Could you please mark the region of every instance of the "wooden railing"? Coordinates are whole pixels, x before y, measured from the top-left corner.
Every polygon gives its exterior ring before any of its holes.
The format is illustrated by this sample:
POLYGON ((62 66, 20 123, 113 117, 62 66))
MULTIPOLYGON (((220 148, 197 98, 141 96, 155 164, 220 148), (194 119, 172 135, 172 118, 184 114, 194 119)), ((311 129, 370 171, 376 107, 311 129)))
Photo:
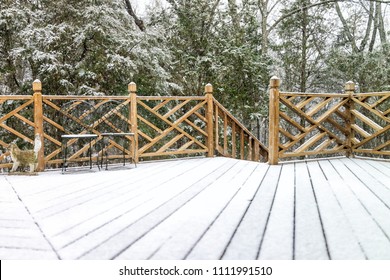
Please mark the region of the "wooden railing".
MULTIPOLYGON (((59 167, 62 163, 61 135, 68 134, 84 134, 91 133, 99 135, 92 143, 95 158, 108 151, 109 159, 122 159, 124 150, 127 158, 134 157, 136 162, 140 160, 161 159, 184 156, 197 155, 206 155, 210 157, 216 154, 228 157, 258 161, 268 161, 268 149, 213 97, 212 86, 207 84, 204 96, 173 97, 169 96, 137 96, 135 83, 129 83, 128 96, 83 96, 41 95, 42 86, 39 81, 34 81, 33 86, 34 95, 30 96, 0 96, 0 147, 3 152, 0 156, 0 168, 10 167, 11 163, 7 162, 8 153, 3 153, 10 142, 16 140, 19 146, 24 149, 33 147, 35 134, 39 135, 43 142, 38 158, 38 171, 43 170, 47 167, 59 167), (104 139, 101 134, 105 132, 132 132, 136 136, 123 139, 109 139, 108 145, 102 143, 104 139)), ((69 162, 76 164, 82 164, 89 160, 88 154, 89 144, 78 139, 67 140, 69 162)))
MULTIPOLYGON (((33 83, 34 94, 30 96, 0 96, 0 168, 12 166, 5 151, 9 143, 15 140, 22 149, 31 148, 37 133, 44 142, 38 157, 38 169, 42 170, 46 167, 59 167, 62 162, 61 135, 75 133, 93 133, 99 136, 92 142, 95 157, 100 156, 108 151, 109 159, 122 159, 122 151, 129 158, 135 156, 136 161, 196 155, 212 156, 216 155, 256 161, 268 161, 272 164, 277 164, 279 160, 312 157, 321 157, 325 155, 360 155, 390 158, 390 92, 368 93, 354 93, 355 86, 351 81, 346 84, 344 93, 338 94, 320 93, 292 93, 279 91, 280 80, 274 77, 270 83, 270 91, 269 144, 268 149, 247 129, 213 97, 212 85, 206 85, 204 96, 173 97, 169 96, 137 96, 135 83, 129 83, 128 96, 81 96, 41 95, 42 85, 38 80, 33 83), (110 139, 103 145, 102 132, 133 132, 135 137, 110 139)), ((70 162, 81 164, 89 159, 87 152, 90 144, 74 139, 67 141, 70 162)))
POLYGON ((326 154, 343 155, 358 155, 390 157, 390 92, 370 93, 355 93, 355 86, 353 82, 347 82, 344 94, 289 93, 279 91, 280 79, 273 77, 270 82, 270 114, 269 155, 271 164, 277 164, 280 159, 290 158, 304 158, 310 156, 321 156, 326 154))
MULTIPOLYGON (((43 96, 43 134, 45 154, 44 163, 51 165, 59 165, 62 161, 61 141, 60 136, 64 134, 80 134, 93 133, 98 135, 98 138, 92 142, 96 156, 101 156, 104 152, 102 146, 106 150, 110 150, 109 158, 121 158, 120 155, 124 149, 127 156, 131 155, 132 148, 127 143, 133 144, 133 137, 128 137, 112 139, 104 139, 110 143, 103 145, 103 138, 101 134, 107 132, 112 132, 116 133, 127 132, 131 130, 131 125, 129 115, 129 97, 122 96, 108 97, 52 96, 43 96)), ((80 141, 77 139, 70 139, 67 142, 69 160, 73 162, 83 162, 89 160, 87 154, 89 147, 89 143, 80 141)))
POLYGON ((230 157, 255 161, 261 161, 266 162, 268 159, 268 149, 246 128, 230 113, 221 105, 218 101, 214 100, 215 108, 214 107, 215 117, 214 116, 215 124, 215 150, 220 154, 226 157, 230 157))

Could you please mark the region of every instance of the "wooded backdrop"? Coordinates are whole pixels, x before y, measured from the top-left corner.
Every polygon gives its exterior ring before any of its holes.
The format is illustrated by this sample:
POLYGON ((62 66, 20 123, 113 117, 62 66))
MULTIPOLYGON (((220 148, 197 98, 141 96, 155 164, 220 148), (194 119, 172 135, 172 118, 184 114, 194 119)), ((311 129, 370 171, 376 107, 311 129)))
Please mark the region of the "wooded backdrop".
MULTIPOLYGON (((213 82, 215 97, 263 142, 268 142, 268 78, 276 74, 282 81, 281 90, 295 92, 329 92, 342 93, 345 81, 352 80, 356 85, 356 92, 364 92, 390 90, 389 0, 352 1, 346 0, 167 0, 168 5, 159 5, 157 0, 142 16, 135 8, 135 0, 61 1, 37 0, 1 0, 0 5, 0 94, 19 95, 30 94, 32 80, 39 78, 44 84, 43 95, 127 95, 126 88, 128 82, 134 80, 140 87, 139 95, 172 96, 203 96, 203 86, 209 82, 213 82)), ((2 106, 14 106, 7 101, 2 106)))

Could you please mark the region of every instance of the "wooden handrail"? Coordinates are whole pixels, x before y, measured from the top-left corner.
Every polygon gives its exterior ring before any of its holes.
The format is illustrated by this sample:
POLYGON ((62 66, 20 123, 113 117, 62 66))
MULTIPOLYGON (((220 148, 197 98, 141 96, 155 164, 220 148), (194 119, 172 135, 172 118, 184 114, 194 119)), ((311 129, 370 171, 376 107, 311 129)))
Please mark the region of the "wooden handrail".
POLYGON ((215 148, 221 155, 229 157, 237 157, 241 159, 245 159, 257 161, 268 161, 268 148, 260 142, 254 134, 252 133, 240 122, 220 103, 214 98, 213 101, 215 105, 215 117, 214 121, 215 125, 214 131, 215 135, 215 148), (220 130, 219 128, 218 121, 219 111, 221 111, 224 117, 223 122, 224 123, 222 136, 223 138, 223 146, 219 146, 219 140, 220 136, 218 135, 220 130), (232 137, 231 146, 231 151, 228 151, 228 137, 232 137), (239 142, 236 141, 235 134, 239 134, 240 140, 239 142), (230 122, 231 131, 229 136, 227 129, 230 122), (245 149, 247 150, 245 154, 245 149), (239 149, 236 147, 239 146, 239 149))

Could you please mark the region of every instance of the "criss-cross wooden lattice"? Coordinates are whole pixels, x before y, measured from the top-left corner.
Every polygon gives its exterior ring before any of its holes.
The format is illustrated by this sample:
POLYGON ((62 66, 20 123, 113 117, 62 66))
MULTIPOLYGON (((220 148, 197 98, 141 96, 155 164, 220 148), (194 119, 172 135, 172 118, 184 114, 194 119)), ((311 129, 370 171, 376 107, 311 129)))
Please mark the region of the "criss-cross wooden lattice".
MULTIPOLYGON (((2 112, 0 126, 0 132, 5 131, 0 139, 0 143, 5 149, 9 142, 21 137, 21 144, 31 148, 34 141, 34 133, 38 133, 44 141, 43 149, 39 158, 42 165, 42 171, 46 167, 60 167, 63 162, 63 145, 61 136, 72 134, 95 134, 99 136, 92 141, 93 159, 108 154, 108 159, 123 159, 123 149, 127 157, 137 160, 174 158, 184 156, 206 155, 213 156, 216 150, 219 155, 258 161, 267 161, 267 149, 236 119, 220 104, 210 94, 205 96, 179 97, 137 96, 132 90, 128 96, 82 96, 42 95, 38 89, 34 96, 26 96, 14 98, 9 96, 1 98, 2 112), (124 133, 131 133, 136 137, 119 138, 102 137, 102 133, 124 133), (19 122, 16 126, 10 125, 19 122)), ((79 165, 89 162, 89 141, 83 138, 72 138, 66 140, 68 163, 79 165)), ((0 162, 0 168, 11 164, 5 165, 0 162)))
MULTIPOLYGON (((86 134, 90 133, 97 134, 98 138, 92 141, 94 156, 100 156, 109 150, 109 158, 122 158, 123 149, 128 157, 132 156, 131 150, 128 143, 132 143, 133 138, 122 139, 118 138, 103 139, 109 143, 102 144, 103 138, 101 134, 109 132, 118 133, 129 132, 131 125, 129 115, 129 105, 130 101, 129 97, 78 97, 44 96, 43 100, 44 106, 44 133, 46 151, 51 151, 45 155, 45 161, 50 164, 60 163, 62 154, 61 145, 61 135, 66 134, 86 134)), ((88 161, 87 153, 89 148, 89 142, 81 141, 78 139, 71 139, 66 142, 70 152, 69 161, 76 162, 88 161)))
POLYGON ((359 154, 369 154, 390 156, 390 92, 384 92, 380 93, 371 93, 355 94, 352 98, 353 104, 351 109, 352 125, 352 129, 351 140, 353 152, 359 154))
POLYGON ((206 113, 205 109, 206 101, 205 97, 137 97, 137 104, 138 134, 138 157, 143 158, 173 156, 184 154, 201 154, 207 152, 205 140, 207 133, 205 129, 207 121, 205 115, 206 113))
POLYGON ((34 121, 33 116, 34 108, 34 104, 32 96, 0 96, 0 168, 12 166, 9 162, 9 153, 7 150, 9 143, 14 142, 22 149, 31 149, 34 142, 34 121))
MULTIPOLYGON (((0 168, 9 167, 10 163, 1 162, 8 156, 4 152, 9 143, 16 140, 21 148, 32 148, 35 133, 44 140, 44 145, 38 156, 39 164, 54 167, 62 164, 61 135, 93 133, 99 135, 92 143, 95 157, 107 154, 113 159, 122 159, 124 150, 127 157, 138 159, 170 158, 192 155, 205 155, 212 156, 216 153, 228 157, 258 161, 265 161, 269 158, 270 164, 275 164, 279 158, 294 158, 306 156, 320 156, 326 154, 353 154, 372 155, 386 157, 390 157, 390 93, 354 93, 354 86, 352 82, 347 83, 345 94, 279 93, 279 81, 271 78, 270 119, 270 141, 268 149, 212 96, 212 91, 206 90, 206 96, 180 97, 137 96, 134 89, 129 89, 129 96, 60 96, 42 95, 39 87, 35 88, 33 96, 0 96, 0 168), (124 133, 132 133, 135 137, 112 139, 103 142, 102 133, 124 133)), ((89 144, 76 139, 68 139, 67 144, 70 150, 68 159, 73 162, 87 162, 89 144)))
POLYGON ((280 119, 279 130, 279 158, 299 157, 311 155, 334 154, 344 153, 350 151, 348 144, 348 138, 349 134, 348 127, 349 123, 348 119, 349 103, 348 95, 344 94, 309 94, 287 93, 280 93, 280 108, 279 115, 280 119))

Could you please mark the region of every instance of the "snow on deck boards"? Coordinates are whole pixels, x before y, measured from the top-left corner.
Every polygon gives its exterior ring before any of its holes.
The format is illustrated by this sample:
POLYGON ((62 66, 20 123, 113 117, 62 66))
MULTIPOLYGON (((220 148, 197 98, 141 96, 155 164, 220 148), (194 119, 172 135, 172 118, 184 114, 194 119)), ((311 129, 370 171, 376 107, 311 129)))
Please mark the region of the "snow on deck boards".
POLYGON ((218 157, 159 162, 141 163, 135 168, 112 169, 108 171, 60 174, 56 171, 50 171, 34 176, 0 176, 0 259, 222 259, 390 259, 390 162, 361 159, 338 158, 316 161, 288 163, 272 166, 266 164, 218 157))

